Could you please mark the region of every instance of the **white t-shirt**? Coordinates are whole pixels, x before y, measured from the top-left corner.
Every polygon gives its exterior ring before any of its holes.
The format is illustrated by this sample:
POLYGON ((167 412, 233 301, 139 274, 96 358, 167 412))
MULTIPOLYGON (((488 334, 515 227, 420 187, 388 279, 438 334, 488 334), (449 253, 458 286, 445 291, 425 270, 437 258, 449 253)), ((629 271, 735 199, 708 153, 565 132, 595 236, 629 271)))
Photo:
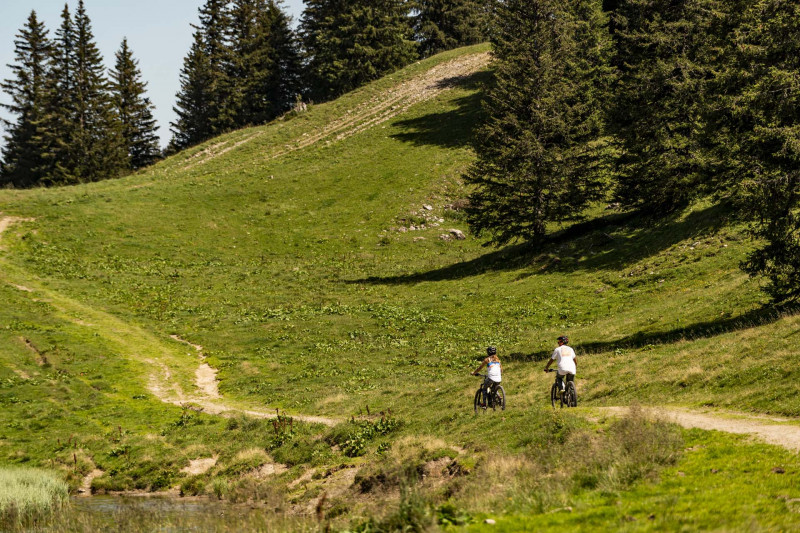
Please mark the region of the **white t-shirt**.
POLYGON ((551 358, 557 362, 558 375, 576 374, 575 353, 572 348, 566 345, 564 345, 556 348, 553 353, 551 358))
POLYGON ((487 371, 488 378, 497 383, 501 383, 501 365, 499 361, 491 361, 487 358, 487 365, 488 373, 487 371))

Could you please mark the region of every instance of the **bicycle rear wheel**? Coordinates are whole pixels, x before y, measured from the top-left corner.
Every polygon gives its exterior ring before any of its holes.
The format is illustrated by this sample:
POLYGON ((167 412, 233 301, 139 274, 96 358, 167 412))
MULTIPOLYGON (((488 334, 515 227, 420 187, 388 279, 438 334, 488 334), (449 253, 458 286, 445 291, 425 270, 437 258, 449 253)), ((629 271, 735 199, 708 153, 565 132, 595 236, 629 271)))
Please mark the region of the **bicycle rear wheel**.
POLYGON ((554 409, 556 407, 556 403, 559 402, 558 395, 558 386, 554 383, 551 388, 551 404, 554 409))
POLYGON ((502 386, 498 385, 496 388, 494 396, 493 406, 492 406, 495 411, 498 406, 501 410, 505 410, 506 402, 506 398, 504 390, 502 386))
POLYGON ((568 382, 566 386, 565 397, 566 395, 566 402, 569 407, 577 407, 577 395, 576 388, 573 382, 568 382))

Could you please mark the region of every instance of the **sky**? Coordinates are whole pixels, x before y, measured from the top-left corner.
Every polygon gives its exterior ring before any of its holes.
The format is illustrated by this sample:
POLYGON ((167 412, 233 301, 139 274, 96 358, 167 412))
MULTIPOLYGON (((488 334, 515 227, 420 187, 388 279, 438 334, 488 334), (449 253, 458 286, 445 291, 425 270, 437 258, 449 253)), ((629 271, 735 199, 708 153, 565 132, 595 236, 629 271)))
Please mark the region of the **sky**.
MULTIPOLYGON (((192 29, 190 25, 198 21, 198 9, 206 0, 84 0, 97 45, 108 68, 113 68, 116 52, 125 36, 141 69, 143 80, 148 83, 147 94, 155 106, 155 117, 160 127, 159 132, 163 146, 170 140, 169 124, 176 117, 172 110, 179 87, 179 75, 184 56, 188 53, 192 40, 192 29)), ((11 78, 11 70, 6 66, 14 61, 14 39, 26 22, 31 11, 35 10, 39 19, 44 22, 52 37, 60 23, 60 14, 67 2, 73 15, 79 0, 0 0, 0 79, 11 78)), ((284 7, 297 23, 303 8, 303 0, 284 0, 284 7)), ((4 92, 0 96, 0 103, 8 103, 9 97, 4 92)), ((9 118, 4 112, 0 111, 0 117, 9 118)))

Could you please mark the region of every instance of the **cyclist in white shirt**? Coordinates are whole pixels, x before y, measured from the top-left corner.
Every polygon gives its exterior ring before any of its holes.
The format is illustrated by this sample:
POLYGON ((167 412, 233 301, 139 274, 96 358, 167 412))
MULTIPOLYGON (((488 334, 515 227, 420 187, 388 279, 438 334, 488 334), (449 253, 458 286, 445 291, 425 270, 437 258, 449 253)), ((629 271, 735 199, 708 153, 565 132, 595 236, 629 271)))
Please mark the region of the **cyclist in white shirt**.
POLYGON ((566 376, 566 381, 573 382, 577 371, 577 358, 573 349, 568 346, 569 338, 565 335, 558 337, 558 346, 554 351, 551 358, 544 369, 546 373, 554 360, 557 364, 557 381, 562 392, 565 389, 564 376, 566 376))
POLYGON ((483 383, 484 396, 483 401, 484 405, 488 405, 487 398, 493 397, 496 387, 501 381, 501 364, 497 354, 497 349, 493 346, 487 347, 487 356, 482 363, 472 374, 477 375, 484 366, 487 366, 487 375, 483 383))

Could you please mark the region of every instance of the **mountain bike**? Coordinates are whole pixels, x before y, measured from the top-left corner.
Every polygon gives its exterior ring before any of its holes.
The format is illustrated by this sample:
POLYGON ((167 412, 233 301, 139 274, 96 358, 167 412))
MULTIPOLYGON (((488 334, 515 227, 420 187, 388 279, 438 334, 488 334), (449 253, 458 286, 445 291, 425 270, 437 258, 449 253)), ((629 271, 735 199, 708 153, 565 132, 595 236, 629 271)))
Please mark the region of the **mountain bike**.
MULTIPOLYGON (((495 384, 494 389, 494 394, 489 394, 491 386, 484 388, 484 384, 481 384, 475 394, 474 401, 474 408, 476 415, 480 409, 485 410, 489 408, 493 410, 500 408, 500 410, 505 410, 506 404, 506 396, 503 387, 499 384, 495 384)), ((487 378, 484 374, 479 373, 474 375, 481 378, 487 378)))
MULTIPOLYGON (((574 381, 566 381, 565 387, 565 391, 561 391, 558 382, 558 376, 556 375, 555 381, 551 388, 550 396, 551 400, 551 405, 555 408, 557 403, 560 403, 561 409, 565 406, 570 407, 577 407, 577 393, 574 381)), ((556 369, 548 369, 548 372, 556 372, 556 369)), ((566 376, 563 377, 566 380, 566 376)))

